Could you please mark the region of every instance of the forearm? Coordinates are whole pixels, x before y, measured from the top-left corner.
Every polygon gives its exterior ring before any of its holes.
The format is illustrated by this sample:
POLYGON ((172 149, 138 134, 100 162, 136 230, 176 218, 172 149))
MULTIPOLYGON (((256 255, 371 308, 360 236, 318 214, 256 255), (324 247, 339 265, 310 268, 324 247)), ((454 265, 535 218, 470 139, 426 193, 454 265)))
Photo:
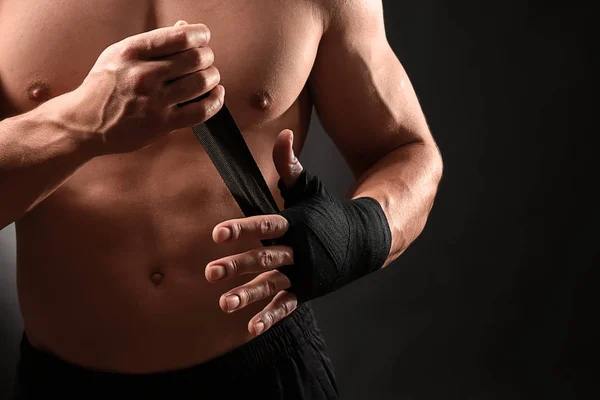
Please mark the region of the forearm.
POLYGON ((69 114, 69 98, 64 95, 53 99, 29 112, 0 121, 0 194, 0 229, 17 220, 43 200, 59 187, 83 165, 93 157, 89 147, 89 140, 76 125, 69 114))
POLYGON ((392 234, 392 246, 384 267, 399 257, 420 234, 424 228, 430 211, 432 207, 442 173, 442 161, 438 150, 434 143, 416 142, 401 146, 385 156, 363 173, 349 193, 348 198, 371 197, 380 203, 387 218, 392 234))

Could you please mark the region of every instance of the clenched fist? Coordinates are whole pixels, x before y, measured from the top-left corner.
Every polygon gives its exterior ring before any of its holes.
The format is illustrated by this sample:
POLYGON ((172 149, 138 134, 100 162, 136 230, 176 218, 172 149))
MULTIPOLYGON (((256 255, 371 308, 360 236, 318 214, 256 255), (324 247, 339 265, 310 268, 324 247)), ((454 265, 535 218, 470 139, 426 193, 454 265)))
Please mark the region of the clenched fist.
POLYGON ((220 77, 218 70, 213 66, 214 54, 209 46, 210 32, 204 24, 191 24, 181 21, 171 27, 161 28, 129 37, 106 48, 101 54, 82 84, 73 93, 78 104, 76 118, 82 129, 90 135, 100 154, 130 152, 147 146, 160 137, 172 131, 204 122, 220 110, 224 102, 224 88, 219 85, 220 77))

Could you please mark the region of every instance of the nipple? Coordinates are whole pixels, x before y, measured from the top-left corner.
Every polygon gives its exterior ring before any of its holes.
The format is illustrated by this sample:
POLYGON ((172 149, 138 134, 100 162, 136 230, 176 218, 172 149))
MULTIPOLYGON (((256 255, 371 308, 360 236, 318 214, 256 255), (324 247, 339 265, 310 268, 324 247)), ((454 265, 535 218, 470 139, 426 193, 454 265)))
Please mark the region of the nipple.
POLYGON ((46 83, 37 81, 31 84, 27 89, 28 97, 31 100, 40 103, 49 100, 51 96, 50 89, 49 85, 46 83))
POLYGON ((272 103, 273 103, 273 99, 270 93, 266 90, 260 90, 254 94, 252 103, 254 107, 264 110, 266 110, 271 107, 272 103))

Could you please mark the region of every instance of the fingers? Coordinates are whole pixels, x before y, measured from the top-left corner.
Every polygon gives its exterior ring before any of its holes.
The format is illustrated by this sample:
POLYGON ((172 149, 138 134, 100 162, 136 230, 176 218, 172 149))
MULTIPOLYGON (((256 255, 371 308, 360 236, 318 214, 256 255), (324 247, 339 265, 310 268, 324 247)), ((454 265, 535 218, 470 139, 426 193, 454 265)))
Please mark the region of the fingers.
POLYGON ((178 129, 187 128, 196 124, 203 123, 217 113, 222 107, 224 103, 225 90, 222 85, 218 85, 209 92, 208 96, 197 101, 191 102, 181 106, 174 106, 170 108, 168 119, 169 126, 171 126, 173 130, 178 129))
POLYGON ((233 289, 222 295, 219 301, 219 305, 223 311, 232 312, 239 310, 255 302, 272 297, 281 291, 290 288, 290 281, 286 276, 277 270, 273 270, 261 274, 249 282, 243 285, 233 289))
POLYGON ((279 292, 267 306, 258 314, 249 321, 248 328, 249 332, 258 335, 266 331, 275 324, 293 312, 297 307, 298 303, 295 295, 284 290, 279 292))
POLYGON ((192 73, 204 70, 213 65, 215 57, 213 50, 209 47, 201 47, 191 49, 166 57, 153 62, 157 64, 157 68, 162 74, 161 78, 168 84, 177 79, 183 77, 192 73))
POLYGON ((202 24, 185 24, 181 23, 171 27, 159 28, 151 31, 138 34, 124 39, 121 43, 121 55, 126 58, 137 59, 148 59, 164 57, 193 48, 207 46, 210 40, 210 31, 206 25, 202 24))
POLYGON ((244 253, 226 257, 212 262, 208 264, 205 270, 206 279, 212 282, 245 274, 254 273, 259 273, 272 270, 287 265, 294 265, 293 248, 281 245, 275 245, 273 246, 265 247, 254 249, 244 253))
POLYGON ((210 91, 218 85, 220 81, 220 76, 219 71, 213 66, 207 67, 207 69, 190 74, 182 78, 176 80, 166 85, 164 91, 164 98, 168 105, 171 106, 187 102, 201 96, 210 91))
POLYGON ((226 221, 219 224, 213 229, 213 239, 217 244, 243 239, 259 240, 268 239, 275 239, 284 235, 289 230, 289 223, 283 216, 275 214, 270 214, 226 221))
POLYGON ((304 169, 295 155, 293 148, 293 132, 290 130, 284 130, 279 135, 276 140, 273 150, 273 159, 276 169, 284 184, 288 187, 293 186, 304 169))

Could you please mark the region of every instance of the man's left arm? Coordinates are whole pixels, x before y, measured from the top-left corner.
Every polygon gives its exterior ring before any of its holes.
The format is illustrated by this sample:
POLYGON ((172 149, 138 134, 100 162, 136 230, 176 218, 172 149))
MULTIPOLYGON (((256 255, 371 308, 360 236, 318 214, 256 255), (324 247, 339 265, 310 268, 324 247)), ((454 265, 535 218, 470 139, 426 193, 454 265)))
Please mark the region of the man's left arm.
POLYGON ((357 180, 348 198, 371 197, 378 201, 386 214, 392 233, 392 247, 385 266, 398 257, 422 232, 433 203, 442 172, 441 156, 432 136, 414 90, 405 71, 386 38, 381 0, 335 0, 326 22, 325 30, 309 83, 316 111, 323 127, 342 154, 357 180))
POLYGON ((205 270, 206 277, 211 283, 241 275, 259 273, 254 279, 223 294, 219 300, 220 307, 227 312, 234 312, 260 300, 271 298, 271 302, 248 322, 248 330, 257 336, 291 313, 299 304, 335 291, 355 280, 388 265, 414 241, 424 228, 442 173, 441 157, 428 128, 414 91, 405 72, 386 40, 381 0, 332 0, 323 2, 328 11, 321 44, 309 82, 314 103, 321 123, 341 152, 358 180, 347 199, 339 200, 329 193, 318 178, 305 171, 293 151, 293 133, 285 129, 278 135, 273 151, 273 160, 280 177, 278 186, 285 201, 285 209, 278 214, 255 216, 221 222, 213 230, 213 240, 218 244, 244 240, 276 240, 278 244, 224 257, 208 263, 205 270))

